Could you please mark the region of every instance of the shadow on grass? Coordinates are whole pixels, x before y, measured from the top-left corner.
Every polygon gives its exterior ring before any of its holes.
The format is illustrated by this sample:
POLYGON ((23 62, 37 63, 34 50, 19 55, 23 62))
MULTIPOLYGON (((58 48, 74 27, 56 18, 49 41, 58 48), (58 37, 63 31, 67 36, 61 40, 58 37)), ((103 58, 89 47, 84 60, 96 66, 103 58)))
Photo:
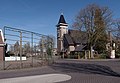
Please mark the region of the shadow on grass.
POLYGON ((120 77, 120 73, 118 73, 112 70, 110 67, 101 65, 92 64, 78 63, 56 63, 52 65, 52 68, 56 70, 68 73, 73 72, 79 73, 90 74, 98 74, 108 76, 120 77))

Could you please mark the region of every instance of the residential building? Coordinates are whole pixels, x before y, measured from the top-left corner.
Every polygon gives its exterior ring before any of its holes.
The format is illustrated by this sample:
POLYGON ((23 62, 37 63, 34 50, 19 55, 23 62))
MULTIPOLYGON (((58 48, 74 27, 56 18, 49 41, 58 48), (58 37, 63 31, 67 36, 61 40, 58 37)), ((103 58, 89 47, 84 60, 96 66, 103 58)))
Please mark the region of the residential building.
POLYGON ((2 30, 0 28, 0 61, 3 61, 4 59, 4 39, 2 30))

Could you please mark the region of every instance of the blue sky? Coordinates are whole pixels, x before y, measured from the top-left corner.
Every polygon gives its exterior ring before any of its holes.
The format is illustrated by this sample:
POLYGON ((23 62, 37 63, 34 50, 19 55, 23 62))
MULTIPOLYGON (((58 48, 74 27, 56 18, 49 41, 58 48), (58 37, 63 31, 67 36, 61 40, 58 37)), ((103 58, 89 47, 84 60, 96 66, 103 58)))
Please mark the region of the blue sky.
POLYGON ((50 34, 56 36, 56 29, 55 25, 58 23, 59 17, 61 13, 62 12, 63 12, 67 23, 70 25, 73 23, 75 17, 80 10, 81 8, 85 8, 88 4, 93 3, 95 3, 101 6, 108 6, 113 12, 113 19, 120 18, 120 0, 0 0, 0 28, 3 28, 3 26, 7 26, 17 28, 31 31, 36 32, 41 34, 50 35, 50 34))

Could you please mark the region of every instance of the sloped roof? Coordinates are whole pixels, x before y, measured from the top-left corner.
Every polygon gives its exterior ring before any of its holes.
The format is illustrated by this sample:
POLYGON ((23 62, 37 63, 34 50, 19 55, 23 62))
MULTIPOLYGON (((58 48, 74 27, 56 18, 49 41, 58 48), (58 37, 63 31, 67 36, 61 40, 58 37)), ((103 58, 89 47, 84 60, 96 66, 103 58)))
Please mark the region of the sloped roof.
POLYGON ((62 23, 67 24, 65 20, 63 15, 61 14, 58 24, 62 23))
POLYGON ((87 45, 80 45, 76 47, 74 51, 78 51, 76 52, 80 51, 83 51, 86 46, 87 45))
POLYGON ((74 43, 79 44, 86 44, 88 39, 87 33, 82 31, 74 30, 69 30, 68 34, 71 36, 74 42, 74 43))
POLYGON ((74 45, 73 41, 70 35, 69 34, 65 34, 64 36, 69 45, 74 45))

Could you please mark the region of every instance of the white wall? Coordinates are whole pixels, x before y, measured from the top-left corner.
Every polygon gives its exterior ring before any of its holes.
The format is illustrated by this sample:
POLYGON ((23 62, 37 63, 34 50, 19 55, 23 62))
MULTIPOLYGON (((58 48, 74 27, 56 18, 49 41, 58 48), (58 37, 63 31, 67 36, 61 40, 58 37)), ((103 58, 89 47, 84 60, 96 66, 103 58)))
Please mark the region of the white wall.
POLYGON ((75 47, 73 46, 69 46, 69 51, 74 51, 75 49, 75 47))
POLYGON ((60 30, 61 38, 63 38, 63 35, 68 33, 68 27, 66 26, 60 26, 60 30))

